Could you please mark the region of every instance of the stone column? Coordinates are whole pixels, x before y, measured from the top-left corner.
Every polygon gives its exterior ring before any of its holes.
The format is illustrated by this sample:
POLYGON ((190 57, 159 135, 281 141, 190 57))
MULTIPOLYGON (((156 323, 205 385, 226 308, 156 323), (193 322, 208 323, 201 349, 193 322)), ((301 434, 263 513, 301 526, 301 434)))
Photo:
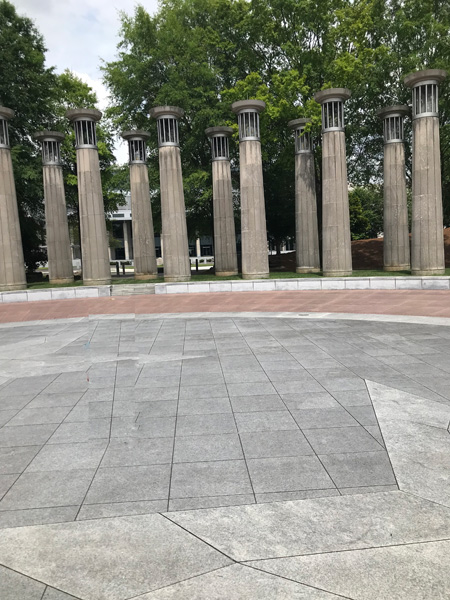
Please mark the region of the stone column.
POLYGON ((164 281, 190 281, 191 275, 185 205, 179 144, 178 119, 185 113, 181 108, 169 106, 161 106, 150 109, 150 116, 157 119, 158 133, 159 157, 161 198, 162 241, 164 245, 164 281))
POLYGON ((35 139, 42 143, 43 179, 45 204, 46 236, 49 276, 49 282, 57 284, 72 283, 74 279, 73 274, 72 255, 69 232, 62 165, 61 163, 60 146, 65 137, 62 133, 54 131, 44 131, 34 134, 35 139))
POLYGON ((383 249, 384 271, 410 270, 410 250, 405 169, 404 134, 404 117, 409 114, 408 106, 396 105, 378 110, 377 114, 383 122, 384 130, 384 176, 383 249))
POLYGON ((305 129, 306 124, 310 122, 310 119, 296 119, 287 124, 294 131, 295 141, 295 207, 296 229, 296 273, 316 273, 320 271, 320 261, 318 227, 314 161, 311 136, 305 129))
POLYGON ((95 109, 71 109, 66 112, 66 117, 74 123, 76 140, 79 207, 81 238, 83 284, 88 285, 106 285, 111 283, 111 275, 108 248, 108 238, 105 219, 97 144, 95 123, 100 120, 102 113, 95 109))
POLYGON ((352 276, 352 269, 351 240, 346 159, 346 152, 344 126, 344 101, 350 98, 351 92, 344 88, 334 88, 317 92, 314 97, 316 101, 322 105, 322 228, 323 276, 352 276))
POLYGON ((131 204, 133 239, 134 270, 136 279, 153 279, 157 277, 157 269, 155 245, 147 166, 146 161, 146 140, 151 136, 148 132, 140 130, 123 132, 122 137, 128 141, 129 151, 131 204))
POLYGON ((409 74, 404 80, 405 85, 412 88, 413 112, 413 145, 412 160, 413 164, 412 181, 412 236, 411 266, 413 275, 445 275, 445 263, 443 229, 442 187, 441 180, 439 127, 438 110, 438 86, 445 78, 447 74, 444 70, 430 69, 409 74))
POLYGON ((8 120, 14 117, 14 111, 8 108, 0 107, 0 291, 18 290, 26 288, 26 278, 17 200, 9 141, 8 120))
POLYGON ((231 127, 209 127, 205 132, 211 141, 212 163, 213 197, 214 232, 214 253, 215 275, 220 276, 237 276, 238 270, 235 228, 233 204, 230 161, 229 154, 229 139, 233 131, 231 127))
POLYGON ((242 278, 249 279, 269 278, 269 272, 267 232, 264 193, 259 121, 259 113, 265 109, 265 102, 257 100, 245 100, 232 103, 232 111, 238 114, 239 131, 241 218, 242 278))

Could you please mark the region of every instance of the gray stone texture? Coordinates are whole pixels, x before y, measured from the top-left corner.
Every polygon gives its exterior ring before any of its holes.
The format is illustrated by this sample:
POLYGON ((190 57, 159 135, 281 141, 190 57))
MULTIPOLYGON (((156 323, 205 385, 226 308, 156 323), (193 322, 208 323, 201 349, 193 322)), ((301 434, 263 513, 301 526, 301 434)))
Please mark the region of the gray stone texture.
POLYGON ((422 275, 445 274, 445 265, 443 231, 443 214, 440 158, 439 119, 435 117, 422 117, 413 120, 413 182, 412 205, 412 242, 411 263, 413 275, 422 275))
POLYGON ((136 279, 152 279, 157 277, 157 269, 152 215, 149 190, 149 184, 147 166, 144 164, 130 164, 130 181, 131 203, 133 218, 133 238, 134 270, 136 279))
POLYGON ((384 229, 383 250, 384 270, 389 271, 410 270, 410 248, 405 171, 405 155, 403 142, 395 142, 384 145, 384 211, 383 215, 384 229))
POLYGON ((296 269, 297 273, 314 273, 320 271, 319 243, 314 165, 314 156, 312 152, 297 154, 295 158, 295 195, 296 217, 296 269))
MULTIPOLYGON (((323 129, 322 140, 322 246, 323 253, 322 268, 324 276, 347 276, 352 274, 351 240, 346 155, 345 132, 341 130, 329 130, 323 129)), ((347 89, 337 88, 318 92, 315 96, 316 101, 322 104, 326 103, 332 98, 340 98, 342 102, 351 95, 347 89)))
POLYGON ((214 250, 215 274, 219 276, 231 276, 238 274, 235 226, 233 208, 231 177, 231 170, 229 160, 213 160, 212 165, 213 192, 214 236, 214 250))
POLYGON ((229 559, 172 523, 160 515, 139 516, 81 521, 76 523, 51 525, 44 527, 31 527, 3 530, 0 539, 0 562, 12 568, 62 591, 87 600, 125 600, 203 573, 231 564, 229 559))
MULTIPOLYGON (((418 112, 417 116, 413 114, 412 190, 412 234, 411 265, 412 275, 443 275, 445 271, 445 264, 443 230, 442 186, 441 179, 439 120, 436 113, 422 113, 418 112)), ((446 71, 435 69, 413 72, 404 79, 404 84, 412 89, 414 98, 415 87, 424 83, 434 82, 438 84, 446 78, 446 71)))
MULTIPOLYGON (((132 230, 133 228, 133 247, 134 273, 135 279, 152 279, 156 278, 158 273, 157 269, 154 234, 152 212, 149 189, 148 168, 145 162, 140 163, 134 162, 130 162, 130 179, 131 209, 133 217, 132 230)), ((126 139, 137 138, 142 139, 144 143, 149 135, 145 132, 135 131, 125 132, 122 136, 126 139)))
MULTIPOLYGON (((0 147, 0 291, 20 290, 26 288, 26 280, 23 251, 16 192, 10 147, 0 147)), ((14 116, 14 111, 0 106, 0 119, 8 120, 14 116)))
MULTIPOLYGON (((111 276, 108 246, 108 236, 106 227, 98 151, 96 147, 77 147, 77 168, 79 203, 79 210, 81 237, 83 281, 84 285, 108 285, 111 281, 111 276)), ((84 109, 75 109, 67 112, 66 115, 70 120, 74 121, 89 117, 97 121, 102 117, 99 111, 84 109)))
MULTIPOLYGON (((267 278, 269 274, 268 248, 265 205, 261 149, 259 138, 251 140, 241 140, 239 144, 240 168, 241 223, 242 273, 243 279, 252 279, 267 278)), ((266 104, 253 100, 235 102, 232 106, 232 110, 237 113, 245 109, 254 107, 256 102, 258 112, 264 110, 266 104)))
MULTIPOLYGON (((160 194, 161 198, 162 244, 164 271, 164 278, 166 282, 177 281, 189 281, 191 276, 185 206, 180 149, 178 145, 159 145, 160 194)), ((158 118, 164 115, 177 120, 185 113, 179 107, 162 106, 151 109, 150 113, 152 117, 158 118)))
MULTIPOLYGON (((310 151, 297 152, 295 158, 295 208, 296 230, 296 273, 314 273, 320 271, 319 237, 318 232, 317 206, 315 180, 314 155, 311 147, 310 151)), ((305 119, 297 119, 288 123, 289 127, 295 131, 304 126, 309 120, 305 119)))
POLYGON ((140 597, 139 600, 206 600, 259 600, 263 598, 270 598, 274 600, 329 600, 338 599, 335 595, 295 583, 282 578, 265 573, 258 569, 254 569, 243 565, 232 565, 168 587, 145 595, 140 597))
POLYGON ((361 600, 378 600, 384 598, 391 600, 446 600, 448 596, 448 575, 450 568, 450 544, 448 540, 386 548, 376 548, 311 556, 297 557, 251 563, 255 567, 287 579, 337 594, 341 598, 349 598, 361 600))
POLYGON ((161 210, 164 271, 164 281, 187 281, 191 278, 185 207, 181 165, 180 148, 173 146, 159 147, 160 184, 161 188, 161 210))
MULTIPOLYGON (((43 177, 45 208, 46 234, 46 242, 48 259, 49 279, 51 283, 71 283, 74 279, 73 275, 72 256, 69 232, 62 165, 58 164, 47 164, 43 163, 43 177)), ((46 140, 55 140, 59 145, 65 136, 59 132, 46 131, 35 134, 35 138, 42 142, 46 140)))
POLYGON ((323 228, 322 232, 323 256, 323 276, 344 276, 352 274, 351 240, 346 159, 345 132, 341 131, 323 132, 322 150, 323 187, 322 194, 322 212, 323 228))

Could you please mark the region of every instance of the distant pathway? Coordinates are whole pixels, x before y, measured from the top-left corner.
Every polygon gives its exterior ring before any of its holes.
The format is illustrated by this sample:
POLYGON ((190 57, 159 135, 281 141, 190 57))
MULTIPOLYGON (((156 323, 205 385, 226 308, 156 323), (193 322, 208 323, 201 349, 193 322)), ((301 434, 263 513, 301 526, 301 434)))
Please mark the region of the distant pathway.
POLYGON ((323 312, 401 315, 439 317, 450 317, 450 292, 443 290, 350 290, 346 291, 300 291, 205 293, 114 297, 93 299, 61 300, 7 304, 0 304, 0 323, 48 319, 70 318, 104 314, 145 314, 168 313, 217 312, 323 312))

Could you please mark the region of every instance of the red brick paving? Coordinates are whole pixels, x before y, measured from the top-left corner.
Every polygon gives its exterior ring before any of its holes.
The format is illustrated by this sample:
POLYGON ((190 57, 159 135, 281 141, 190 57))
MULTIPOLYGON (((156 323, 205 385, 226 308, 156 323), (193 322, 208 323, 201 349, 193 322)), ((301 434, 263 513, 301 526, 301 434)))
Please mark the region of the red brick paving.
POLYGON ((336 291, 317 291, 236 292, 232 293, 204 293, 115 297, 92 299, 60 300, 6 304, 0 305, 0 323, 87 316, 103 314, 119 314, 132 313, 139 314, 199 312, 237 312, 244 311, 267 312, 279 311, 284 312, 325 312, 450 317, 450 291, 440 290, 358 290, 336 291))

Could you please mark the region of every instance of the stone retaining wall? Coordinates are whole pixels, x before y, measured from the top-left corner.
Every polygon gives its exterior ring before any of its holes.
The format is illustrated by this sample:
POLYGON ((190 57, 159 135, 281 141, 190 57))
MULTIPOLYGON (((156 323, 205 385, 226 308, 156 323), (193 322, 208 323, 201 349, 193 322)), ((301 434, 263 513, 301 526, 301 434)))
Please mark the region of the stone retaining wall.
POLYGON ((313 278, 256 280, 250 281, 237 280, 201 282, 142 284, 127 284, 112 286, 101 286, 53 288, 7 292, 0 292, 0 303, 70 299, 151 294, 234 292, 269 291, 339 290, 434 290, 439 289, 450 290, 450 277, 446 276, 420 277, 390 277, 377 277, 313 278))

